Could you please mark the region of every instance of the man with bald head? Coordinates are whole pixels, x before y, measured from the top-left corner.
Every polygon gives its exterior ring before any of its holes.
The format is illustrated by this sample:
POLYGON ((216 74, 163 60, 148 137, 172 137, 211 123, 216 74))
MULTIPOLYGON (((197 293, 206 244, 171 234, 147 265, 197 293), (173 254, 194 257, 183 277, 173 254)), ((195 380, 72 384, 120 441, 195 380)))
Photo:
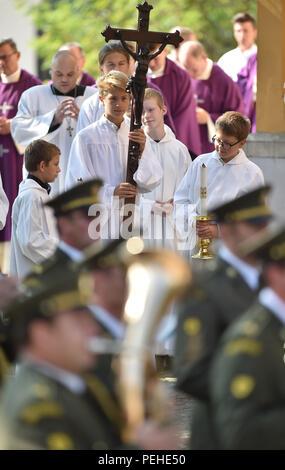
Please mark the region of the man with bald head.
POLYGON ((179 26, 174 26, 170 31, 170 33, 174 33, 178 30, 181 37, 182 37, 183 41, 176 47, 175 48, 173 45, 171 53, 167 57, 179 64, 179 50, 183 43, 187 41, 197 41, 196 35, 195 35, 194 31, 187 27, 179 26))
POLYGON ((202 44, 196 41, 190 41, 183 43, 179 51, 179 60, 181 65, 188 71, 191 78, 197 104, 196 108, 197 118, 199 125, 202 149, 202 153, 208 153, 214 151, 214 146, 212 142, 212 138, 215 133, 214 124, 218 117, 228 111, 235 111, 244 113, 244 106, 242 97, 239 89, 237 85, 219 66, 209 59, 205 50, 202 44))
POLYGON ((90 75, 85 71, 83 70, 86 60, 82 46, 77 42, 69 42, 65 44, 58 50, 68 50, 74 54, 78 61, 79 73, 77 81, 78 86, 79 85, 92 86, 96 84, 94 77, 90 75))
POLYGON ((11 130, 13 138, 19 145, 26 146, 35 139, 43 139, 56 145, 60 148, 61 153, 60 162, 61 172, 58 178, 52 185, 51 194, 54 196, 64 190, 64 183, 70 148, 75 135, 79 109, 85 99, 95 93, 95 89, 89 86, 77 85, 77 81, 79 73, 79 69, 76 57, 69 51, 64 50, 56 53, 52 61, 50 72, 53 83, 46 85, 37 86, 24 92, 19 103, 17 116, 11 121, 11 130))

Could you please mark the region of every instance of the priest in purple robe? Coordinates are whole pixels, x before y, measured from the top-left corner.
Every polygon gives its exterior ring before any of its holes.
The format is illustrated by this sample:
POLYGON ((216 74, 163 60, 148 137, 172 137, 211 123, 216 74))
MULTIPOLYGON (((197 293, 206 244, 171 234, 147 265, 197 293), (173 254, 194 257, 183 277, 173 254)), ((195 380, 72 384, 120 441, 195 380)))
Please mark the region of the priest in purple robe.
POLYGON ((20 68, 18 62, 19 62, 20 54, 15 43, 12 39, 0 40, 0 141, 0 170, 2 178, 4 190, 9 200, 9 211, 5 228, 0 233, 0 243, 10 241, 11 235, 11 211, 12 205, 18 193, 18 187, 22 179, 23 157, 19 148, 17 148, 12 138, 10 131, 10 120, 16 115, 17 111, 18 103, 23 92, 30 87, 41 84, 40 80, 26 71, 20 68))
MULTIPOLYGON (((175 63, 167 58, 167 47, 165 50, 149 63, 149 73, 150 81, 158 86, 167 100, 171 115, 173 119, 176 130, 176 135, 177 139, 184 143, 190 152, 193 159, 201 153, 200 134, 196 114, 196 104, 190 78, 188 73, 175 63)), ((153 45, 153 51, 157 50, 160 45, 153 45)))
POLYGON ((251 121, 252 126, 251 131, 252 133, 256 132, 256 104, 257 82, 257 52, 249 58, 246 66, 239 72, 238 77, 238 85, 240 89, 244 100, 245 108, 245 112, 248 117, 251 121))
POLYGON ((215 134, 215 121, 223 114, 228 111, 233 111, 245 113, 243 99, 238 86, 219 66, 209 59, 202 44, 196 41, 189 41, 182 45, 179 52, 180 62, 183 67, 188 71, 191 78, 197 104, 196 111, 199 125, 202 149, 202 153, 211 153, 214 149, 212 139, 215 134))

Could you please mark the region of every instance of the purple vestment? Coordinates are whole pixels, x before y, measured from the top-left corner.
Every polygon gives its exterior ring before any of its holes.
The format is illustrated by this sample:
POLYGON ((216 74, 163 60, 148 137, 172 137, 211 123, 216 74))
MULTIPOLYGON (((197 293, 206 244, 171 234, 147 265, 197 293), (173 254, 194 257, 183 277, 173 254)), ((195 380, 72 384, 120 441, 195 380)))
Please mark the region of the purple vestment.
POLYGON ((90 86, 92 86, 96 84, 94 77, 87 73, 88 72, 83 71, 83 74, 80 82, 79 85, 90 86))
POLYGON ((245 112, 248 117, 251 121, 252 125, 251 132, 256 132, 256 101, 253 100, 253 87, 256 80, 257 72, 257 52, 249 58, 246 66, 239 72, 238 77, 238 87, 239 85, 244 100, 245 108, 245 112))
MULTIPOLYGON (((209 79, 206 80, 192 79, 192 82, 196 100, 197 102, 197 106, 202 108, 210 114, 213 124, 225 111, 235 111, 245 113, 243 100, 239 89, 237 85, 218 65, 214 63, 209 79)), ((214 149, 214 145, 209 140, 207 124, 199 124, 201 140, 202 153, 211 153, 214 149)))
POLYGON ((161 90, 168 103, 169 109, 175 125, 177 139, 184 143, 193 154, 198 155, 201 153, 200 135, 196 115, 196 103, 189 74, 183 69, 172 61, 166 58, 166 65, 163 77, 151 78, 150 81, 158 86, 161 90))
MULTIPOLYGON (((18 186, 22 180, 23 162, 23 156, 19 154, 10 133, 7 135, 0 135, 0 170, 2 178, 4 190, 9 200, 9 210, 5 227, 0 233, 0 242, 11 240, 11 211, 13 203, 18 194, 18 186)), ((41 84, 40 80, 26 71, 22 69, 19 81, 14 83, 4 83, 0 81, 0 116, 10 119, 14 117, 17 113, 18 103, 23 92, 30 87, 41 84)))

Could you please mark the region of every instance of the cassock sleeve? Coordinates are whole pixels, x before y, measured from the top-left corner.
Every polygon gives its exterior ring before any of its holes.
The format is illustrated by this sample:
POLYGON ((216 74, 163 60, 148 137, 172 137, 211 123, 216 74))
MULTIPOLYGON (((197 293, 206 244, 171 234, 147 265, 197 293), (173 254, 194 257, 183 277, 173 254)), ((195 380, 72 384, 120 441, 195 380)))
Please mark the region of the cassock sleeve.
POLYGON ((35 196, 32 190, 22 206, 18 216, 18 222, 16 232, 16 236, 21 250, 24 255, 34 263, 38 264, 53 254, 57 246, 58 242, 57 238, 51 236, 48 232, 48 225, 47 214, 42 205, 42 200, 35 196))
POLYGON ((3 188, 1 174, 0 176, 0 230, 1 230, 5 227, 6 219, 9 207, 9 202, 5 192, 3 188))
POLYGON ((245 186, 247 190, 247 191, 251 191, 262 186, 265 184, 264 177, 262 170, 255 164, 251 161, 248 162, 247 172, 245 176, 245 186))
POLYGON ((137 170, 134 175, 134 180, 138 186, 138 190, 140 193, 144 193, 152 191, 156 187, 160 184, 163 175, 161 166, 156 156, 152 150, 150 142, 146 138, 146 143, 145 148, 141 157, 139 161, 139 165, 137 170))
MULTIPOLYGON (((35 87, 23 93, 19 103, 17 115, 11 120, 11 133, 13 138, 18 145, 26 146, 34 140, 45 137, 45 140, 53 140, 56 133, 59 133, 59 128, 49 134, 48 132, 53 119, 56 108, 51 111, 39 114, 37 109, 38 95, 39 92, 35 87), (35 90, 37 94, 31 93, 35 90)), ((42 100, 46 99, 43 93, 42 100)), ((40 107, 42 111, 43 105, 41 104, 40 107)))
POLYGON ((89 99, 84 102, 81 107, 80 110, 78 117, 77 126, 77 132, 85 128, 93 122, 92 119, 92 114, 91 109, 92 111, 92 106, 93 100, 92 102, 90 97, 89 99))
MULTIPOLYGON (((72 144, 70 154, 65 182, 65 186, 66 190, 78 184, 78 178, 82 179, 84 182, 96 178, 100 178, 104 181, 102 174, 97 174, 92 162, 96 157, 97 146, 93 144, 87 144, 85 139, 80 132, 75 138, 72 144)), ((100 190, 100 195, 103 203, 108 206, 112 206, 112 201, 115 185, 105 183, 100 190)))
POLYGON ((78 179, 82 179, 84 182, 90 180, 94 178, 100 178, 100 175, 97 175, 92 164, 92 159, 96 159, 96 145, 88 144, 86 142, 86 138, 82 137, 81 132, 76 135, 74 139, 71 147, 67 170, 66 175, 65 184, 66 190, 78 184, 78 179))
POLYGON ((85 128, 99 119, 103 114, 104 107, 100 103, 99 97, 98 93, 96 93, 82 103, 78 117, 77 128, 77 132, 85 128))

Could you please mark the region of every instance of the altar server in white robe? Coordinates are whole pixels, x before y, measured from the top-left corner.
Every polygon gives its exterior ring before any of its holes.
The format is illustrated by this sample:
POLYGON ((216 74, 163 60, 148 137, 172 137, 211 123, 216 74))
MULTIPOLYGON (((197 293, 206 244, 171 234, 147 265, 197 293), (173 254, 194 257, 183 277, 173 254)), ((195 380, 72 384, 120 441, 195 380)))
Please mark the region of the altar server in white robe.
MULTIPOLYGON (((135 198, 138 193, 149 192, 159 185, 162 177, 162 170, 158 160, 152 152, 151 146, 142 129, 129 132, 129 122, 123 117, 129 105, 130 95, 125 91, 128 77, 120 71, 112 71, 97 80, 100 97, 105 107, 105 114, 97 121, 78 133, 72 145, 66 179, 67 188, 77 183, 78 179, 85 181, 95 178, 103 179, 104 183, 101 196, 105 208, 109 209, 108 216, 118 214, 124 198, 135 198), (127 161, 129 138, 140 143, 141 151, 138 168, 134 175, 134 180, 138 187, 126 182, 127 161)), ((117 235, 117 227, 114 234, 112 231, 111 238, 117 235)))
POLYGON ((0 174, 0 230, 1 230, 5 227, 6 219, 9 207, 9 202, 5 192, 3 188, 2 179, 0 174))
POLYGON ((11 264, 10 265, 10 275, 16 275, 22 279, 33 269, 34 265, 39 263, 48 258, 54 253, 58 243, 58 236, 56 226, 56 221, 50 208, 44 204, 50 199, 50 183, 56 179, 60 171, 59 165, 60 153, 58 147, 41 139, 38 139, 27 146, 24 156, 26 170, 28 171, 28 176, 20 183, 18 195, 14 202, 12 210, 11 264))
MULTIPOLYGON (((120 41, 110 41, 101 48, 99 54, 99 68, 102 75, 106 74, 113 70, 121 71, 127 75, 131 75, 132 71, 130 67, 133 61, 127 51, 125 50, 120 41)), ((99 119, 104 115, 104 106, 99 97, 99 91, 97 87, 94 94, 83 103, 79 113, 77 125, 77 132, 78 132, 99 119)))
POLYGON ((95 88, 75 84, 79 71, 76 57, 69 51, 59 51, 55 55, 52 61, 50 72, 53 84, 36 86, 23 93, 20 100, 17 115, 11 120, 11 132, 14 139, 19 145, 26 146, 35 139, 43 139, 56 145, 60 148, 61 154, 61 172, 58 178, 52 185, 51 195, 54 196, 58 193, 64 191, 64 183, 70 149, 76 130, 77 121, 80 107, 85 99, 89 97, 95 93, 95 88))
POLYGON ((174 194, 191 163, 191 158, 188 149, 183 143, 176 139, 172 131, 168 126, 164 124, 164 115, 167 113, 162 94, 157 90, 148 87, 145 92, 143 112, 143 117, 144 129, 150 141, 152 149, 162 167, 163 175, 161 183, 152 191, 143 195, 140 202, 141 214, 141 218, 143 229, 143 236, 145 243, 149 246, 158 248, 163 246, 169 249, 176 250, 176 234, 174 225, 173 210, 173 202, 174 194))
POLYGON ((176 228, 180 238, 180 243, 184 245, 185 250, 194 249, 196 242, 196 234, 201 238, 220 238, 217 224, 209 222, 196 222, 196 217, 199 213, 200 207, 200 174, 202 163, 207 166, 207 199, 208 211, 216 207, 232 200, 264 184, 264 177, 260 168, 248 159, 243 149, 252 124, 247 117, 237 112, 229 111, 218 118, 215 124, 216 134, 212 139, 215 146, 215 151, 198 157, 194 161, 185 175, 174 196, 174 201, 176 212, 176 228))

